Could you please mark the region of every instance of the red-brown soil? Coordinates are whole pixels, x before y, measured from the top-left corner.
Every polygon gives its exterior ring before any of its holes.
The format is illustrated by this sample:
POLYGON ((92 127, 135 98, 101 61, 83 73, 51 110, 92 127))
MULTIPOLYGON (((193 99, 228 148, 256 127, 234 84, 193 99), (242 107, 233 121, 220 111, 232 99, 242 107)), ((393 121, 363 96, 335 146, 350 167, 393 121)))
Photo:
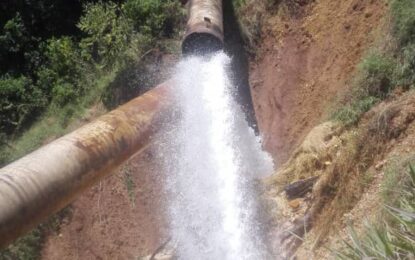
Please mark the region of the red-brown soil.
POLYGON ((71 212, 63 221, 58 233, 48 236, 42 252, 42 259, 131 259, 150 254, 163 243, 163 230, 164 226, 163 215, 160 211, 162 207, 162 196, 161 185, 156 165, 152 161, 151 151, 147 151, 142 154, 135 156, 119 170, 114 172, 112 176, 106 178, 79 198, 70 206, 71 212))
POLYGON ((325 0, 316 0, 304 6, 294 14, 287 12, 269 18, 263 30, 264 38, 258 50, 257 61, 252 63, 250 79, 251 87, 259 128, 263 136, 265 147, 279 163, 285 162, 290 154, 310 130, 314 126, 322 121, 328 112, 328 107, 335 106, 336 97, 343 92, 350 89, 349 80, 356 67, 365 52, 374 41, 377 29, 382 22, 388 4, 384 1, 364 0, 345 0, 341 1, 325 0))

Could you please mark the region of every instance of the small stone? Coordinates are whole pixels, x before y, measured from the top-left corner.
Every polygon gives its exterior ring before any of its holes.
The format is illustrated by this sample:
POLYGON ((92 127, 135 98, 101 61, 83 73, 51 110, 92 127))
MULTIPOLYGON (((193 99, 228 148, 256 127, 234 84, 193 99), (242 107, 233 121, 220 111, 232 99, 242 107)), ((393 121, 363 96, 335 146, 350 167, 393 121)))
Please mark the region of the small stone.
POLYGON ((351 25, 347 23, 347 24, 344 25, 344 27, 346 30, 350 30, 351 26, 351 25))
POLYGON ((301 199, 296 199, 289 201, 289 203, 288 203, 291 208, 295 209, 299 208, 299 207, 301 203, 301 199))

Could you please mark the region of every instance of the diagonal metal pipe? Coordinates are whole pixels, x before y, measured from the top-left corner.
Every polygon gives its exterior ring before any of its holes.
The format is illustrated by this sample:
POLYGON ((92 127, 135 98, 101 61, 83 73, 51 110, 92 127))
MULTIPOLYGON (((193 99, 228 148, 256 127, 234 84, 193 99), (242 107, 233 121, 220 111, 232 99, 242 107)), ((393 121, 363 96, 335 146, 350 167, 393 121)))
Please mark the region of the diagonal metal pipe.
POLYGON ((49 144, 1 169, 0 170, 0 248, 5 246, 19 236, 28 231, 52 214, 63 208, 71 202, 83 191, 96 183, 134 154, 143 150, 152 140, 153 135, 168 117, 173 105, 173 101, 170 97, 169 83, 164 83, 152 90, 73 132, 56 140, 49 144))
MULTIPOLYGON (((14 162, 0 170, 0 248, 7 246, 10 242, 39 224, 49 216, 63 208, 73 201, 78 195, 106 176, 130 157, 139 152, 149 145, 154 134, 169 117, 174 105, 174 101, 170 92, 170 82, 166 82, 138 97, 87 125, 65 136, 60 138, 14 162)), ((189 18, 182 46, 183 53, 203 53, 220 50, 223 46, 222 0, 189 0, 188 4, 189 18)))

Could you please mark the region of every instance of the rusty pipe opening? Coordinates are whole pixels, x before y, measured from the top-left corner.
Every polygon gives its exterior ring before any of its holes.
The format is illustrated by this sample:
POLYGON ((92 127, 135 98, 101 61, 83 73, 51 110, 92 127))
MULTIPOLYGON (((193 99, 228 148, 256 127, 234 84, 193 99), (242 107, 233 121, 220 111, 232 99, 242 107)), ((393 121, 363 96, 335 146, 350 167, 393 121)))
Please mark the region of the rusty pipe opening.
POLYGON ((223 49, 224 42, 223 25, 223 15, 222 0, 190 0, 188 3, 188 20, 185 35, 182 44, 182 52, 184 55, 193 54, 205 54, 214 52, 223 49))

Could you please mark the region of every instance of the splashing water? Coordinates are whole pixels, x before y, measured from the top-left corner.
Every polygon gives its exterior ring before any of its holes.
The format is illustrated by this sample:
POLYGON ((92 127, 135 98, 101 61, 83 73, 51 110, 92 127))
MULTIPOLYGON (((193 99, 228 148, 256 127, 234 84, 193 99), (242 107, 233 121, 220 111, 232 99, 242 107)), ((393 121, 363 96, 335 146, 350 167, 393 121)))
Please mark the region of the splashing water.
POLYGON ((261 149, 260 141, 246 122, 244 114, 233 98, 235 91, 226 73, 231 59, 221 52, 207 57, 188 57, 178 65, 174 81, 177 103, 177 118, 164 138, 163 153, 165 157, 166 182, 169 193, 169 219, 172 238, 177 242, 177 255, 179 259, 239 259, 268 259, 256 215, 257 205, 253 190, 248 187, 253 179, 272 173, 273 166, 271 158, 261 149))

